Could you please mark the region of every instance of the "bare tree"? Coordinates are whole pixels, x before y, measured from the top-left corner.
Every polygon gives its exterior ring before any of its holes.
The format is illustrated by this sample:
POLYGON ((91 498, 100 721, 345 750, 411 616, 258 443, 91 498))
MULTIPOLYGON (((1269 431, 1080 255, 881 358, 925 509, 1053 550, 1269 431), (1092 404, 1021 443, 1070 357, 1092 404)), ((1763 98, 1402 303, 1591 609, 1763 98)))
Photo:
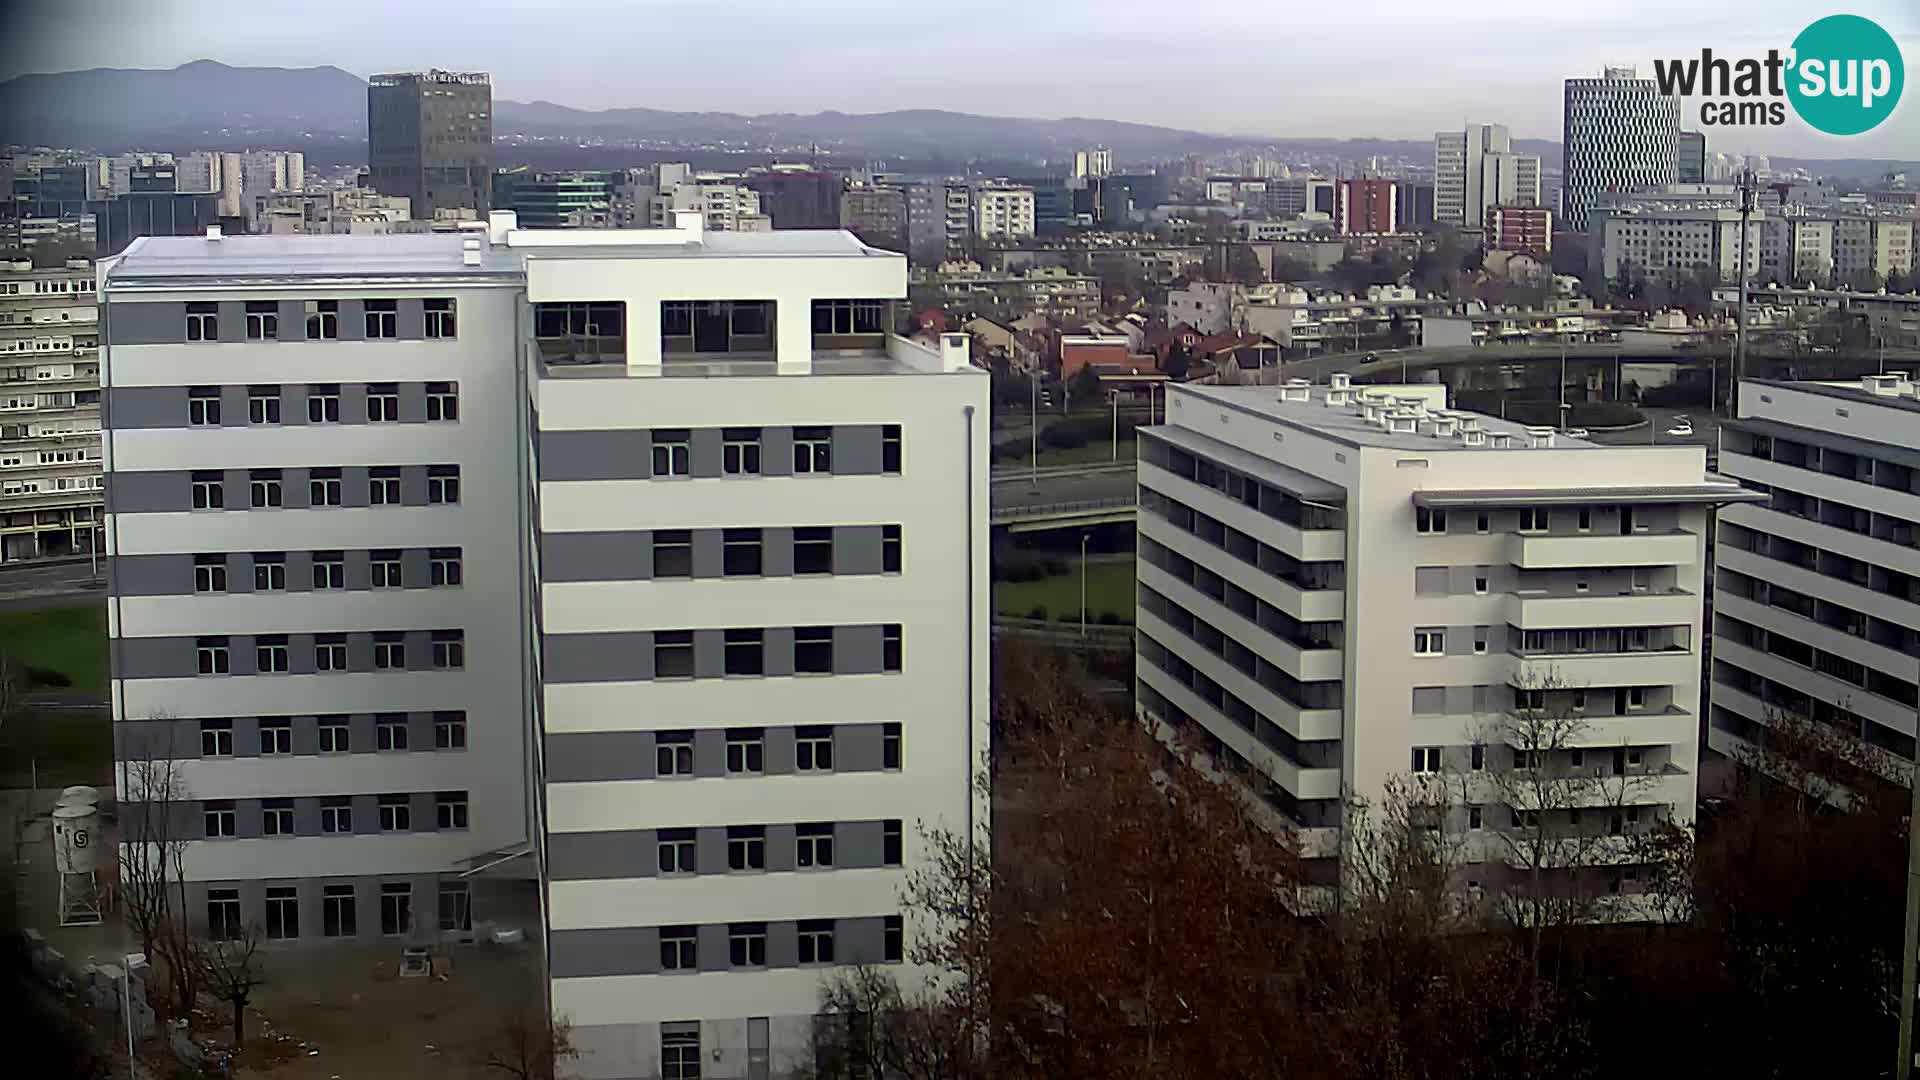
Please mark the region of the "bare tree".
POLYGON ((980 1042, 964 1017, 959 1017, 937 993, 906 994, 890 973, 864 965, 834 974, 822 988, 820 1009, 816 1021, 816 1054, 812 1074, 820 1080, 869 1080, 883 1076, 893 1080, 948 1080, 985 1075, 980 1042))
POLYGON ((572 1026, 566 1019, 551 1017, 546 1005, 531 983, 525 983, 501 1002, 497 1018, 488 1035, 473 1052, 473 1060, 489 1074, 498 1073, 516 1080, 554 1080, 560 1064, 577 1056, 579 1052, 572 1042, 572 1026))
POLYGON ((232 1010, 232 1051, 237 1052, 244 1046, 245 1012, 253 991, 265 981, 257 955, 265 934, 258 924, 249 922, 238 926, 210 928, 208 936, 195 941, 191 958, 206 992, 226 1003, 232 1010))
MULTIPOLYGON (((176 1015, 185 1015, 195 1005, 201 973, 195 959, 196 947, 186 907, 183 857, 187 842, 189 791, 174 752, 169 731, 122 734, 118 894, 128 922, 147 952, 165 972, 176 1015)), ((169 725, 137 725, 164 729, 169 725)))

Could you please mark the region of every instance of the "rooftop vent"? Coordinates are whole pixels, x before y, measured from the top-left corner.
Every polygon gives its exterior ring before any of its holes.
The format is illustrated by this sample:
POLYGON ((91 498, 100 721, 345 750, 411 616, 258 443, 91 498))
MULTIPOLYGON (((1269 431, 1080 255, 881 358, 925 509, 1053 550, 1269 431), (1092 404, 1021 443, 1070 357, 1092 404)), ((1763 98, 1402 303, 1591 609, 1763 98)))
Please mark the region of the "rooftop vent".
POLYGON ((1404 410, 1397 410, 1387 416, 1387 429, 1390 433, 1401 434, 1416 434, 1420 418, 1417 414, 1404 410))
POLYGON ((478 266, 481 262, 480 248, 482 243, 479 238, 471 236, 462 241, 462 261, 465 266, 478 266))
POLYGON ((1445 438, 1450 438, 1454 436, 1458 422, 1455 418, 1449 416, 1445 417, 1438 417, 1433 420, 1433 433, 1436 437, 1445 438))
POLYGON ((1488 437, 1489 444, 1492 448, 1503 449, 1511 447, 1513 438, 1512 433, 1502 432, 1493 432, 1488 437))
POLYGON ((1553 428, 1541 426, 1530 426, 1525 429, 1529 448, 1552 448, 1554 444, 1554 438, 1555 432, 1553 428))
POLYGON ((222 230, 220 225, 216 224, 210 224, 206 227, 205 234, 205 239, 211 242, 216 242, 222 239, 222 230))
POLYGON ((1881 375, 1868 375, 1862 377, 1862 389, 1877 396, 1898 396, 1899 392, 1900 379, 1892 373, 1881 375))
POLYGON ((1350 404, 1351 394, 1350 390, 1339 388, 1330 388, 1326 394, 1326 402, 1329 407, 1346 407, 1350 404))
POLYGON ((1463 446, 1476 447, 1486 446, 1487 438, 1486 433, 1478 429, 1463 429, 1460 433, 1460 440, 1463 446))
POLYGON ((1460 426, 1460 430, 1464 433, 1469 432, 1473 432, 1477 433, 1482 431, 1481 421, 1477 417, 1469 416, 1461 417, 1460 426))
POLYGON ((1393 399, 1402 410, 1409 411, 1418 416, 1423 416, 1427 415, 1426 401, 1424 397, 1416 395, 1396 396, 1393 399))
POLYGON ((1311 388, 1310 383, 1304 379, 1293 378, 1288 380, 1280 388, 1280 402, 1310 402, 1311 388))
POLYGON ((1347 390, 1351 388, 1350 373, 1332 373, 1329 377, 1329 389, 1334 390, 1347 390))

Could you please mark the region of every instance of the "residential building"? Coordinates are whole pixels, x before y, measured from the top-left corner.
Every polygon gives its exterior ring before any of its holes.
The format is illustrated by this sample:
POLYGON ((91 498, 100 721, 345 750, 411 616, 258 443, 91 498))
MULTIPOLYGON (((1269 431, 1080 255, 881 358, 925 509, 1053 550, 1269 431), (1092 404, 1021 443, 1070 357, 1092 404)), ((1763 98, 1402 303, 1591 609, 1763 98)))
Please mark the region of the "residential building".
POLYGON ((1661 94, 1654 80, 1637 78, 1633 67, 1608 67, 1602 78, 1578 78, 1565 80, 1561 220, 1569 231, 1589 231, 1589 212, 1603 194, 1632 192, 1678 182, 1679 99, 1661 94))
MULTIPOLYGON (((1674 281, 1706 272, 1718 281, 1736 281, 1740 273, 1742 218, 1736 190, 1729 184, 1686 185, 1672 184, 1630 195, 1604 196, 1589 207, 1589 263, 1611 281, 1634 273, 1674 281)), ((1766 210, 1754 209, 1746 225, 1746 274, 1759 273, 1766 210)))
POLYGON ((909 250, 909 212, 907 191, 901 188, 869 185, 852 185, 842 194, 839 218, 845 228, 870 246, 905 253, 909 250))
POLYGON ((831 172, 802 165, 774 165, 768 168, 751 171, 745 177, 744 184, 759 194, 762 210, 767 214, 774 229, 840 229, 841 192, 845 185, 841 177, 831 172))
POLYGON ((1371 286, 1363 293, 1313 292, 1302 286, 1278 283, 1249 286, 1230 283, 1194 282, 1184 288, 1167 291, 1166 320, 1169 326, 1186 323, 1202 334, 1259 334, 1286 348, 1307 351, 1344 351, 1360 349, 1363 339, 1391 333, 1396 323, 1417 325, 1422 317, 1451 311, 1455 305, 1442 295, 1422 295, 1408 286, 1371 286))
MULTIPOLYGON (((1783 288, 1776 284, 1749 284, 1748 313, 1755 324, 1814 323, 1836 312, 1849 319, 1865 323, 1869 341, 1892 348, 1920 349, 1920 293, 1863 292, 1845 289, 1813 288, 1783 288)), ((1730 288, 1717 291, 1715 301, 1726 309, 1737 303, 1738 292, 1730 288)))
POLYGON ((488 74, 433 71, 417 73, 377 74, 368 83, 369 170, 372 186, 381 193, 408 197, 416 219, 435 220, 445 211, 462 211, 468 217, 484 216, 493 205, 491 185, 494 171, 492 96, 488 74))
POLYGON ((1736 759, 1764 744, 1765 732, 1784 715, 1819 721, 1826 730, 1847 733, 1883 755, 1884 774, 1901 782, 1914 753, 1914 725, 1920 685, 1920 459, 1913 433, 1920 428, 1920 387, 1903 371, 1842 382, 1742 381, 1736 420, 1723 421, 1719 469, 1761 493, 1762 502, 1726 508, 1720 515, 1716 540, 1712 690, 1708 747, 1736 759))
POLYGON ((930 306, 953 311, 963 316, 981 315, 1006 322, 1033 313, 1066 320, 1092 318, 1099 313, 1102 294, 1098 277, 1074 273, 1060 267, 1035 267, 1023 272, 985 270, 974 262, 951 262, 913 272, 910 292, 915 310, 930 306))
POLYGON ((1335 191, 1335 181, 1322 178, 1299 178, 1283 180, 1269 180, 1265 182, 1264 205, 1268 213, 1282 219, 1296 217, 1306 214, 1326 214, 1330 219, 1337 211, 1337 197, 1335 191))
POLYGON ((1007 184, 982 184, 974 189, 973 235, 980 240, 1014 240, 1035 235, 1035 196, 1032 188, 1007 184))
POLYGON ((1341 234, 1390 234, 1398 231, 1396 215, 1397 203, 1395 181, 1381 178, 1353 178, 1338 181, 1337 223, 1341 234))
POLYGON ((1707 161, 1706 138, 1704 132, 1683 130, 1679 133, 1677 147, 1677 181, 1681 183, 1704 183, 1709 181, 1707 161))
POLYGON ((942 261, 966 260, 973 250, 975 212, 973 190, 964 180, 949 178, 944 185, 944 235, 945 253, 942 261))
POLYGON ((1509 128, 1498 124, 1468 124, 1461 132, 1439 132, 1435 137, 1434 220, 1460 228, 1480 228, 1485 225, 1488 206, 1541 206, 1541 170, 1538 155, 1514 153, 1509 128))
POLYGON ((1599 902, 1600 916, 1644 917, 1631 898, 1645 887, 1622 840, 1570 846, 1538 861, 1529 854, 1559 836, 1634 836, 1695 815, 1707 529, 1712 506, 1753 496, 1707 476, 1703 446, 1602 446, 1553 431, 1445 409, 1444 386, 1353 387, 1338 375, 1330 386, 1170 386, 1166 425, 1139 430, 1138 706, 1151 720, 1188 733, 1228 771, 1246 778, 1283 827, 1297 829, 1312 879, 1332 887, 1354 798, 1379 806, 1393 783, 1433 808, 1430 826, 1460 840, 1462 890, 1493 897, 1528 887, 1530 867, 1623 903, 1599 902), (1514 779, 1534 769, 1593 778, 1585 799, 1530 802, 1514 779), (1554 742, 1535 740, 1533 721, 1551 722, 1554 742))
POLYGON ((948 223, 945 211, 945 188, 927 183, 899 183, 893 185, 903 193, 906 203, 907 227, 907 251, 911 264, 919 266, 934 266, 948 257, 948 223))
POLYGON ((1494 206, 1487 209, 1486 245, 1489 249, 1524 254, 1543 260, 1550 256, 1552 239, 1552 218, 1550 209, 1537 206, 1494 206))
POLYGON ((98 332, 94 268, 86 259, 75 259, 58 268, 35 269, 29 260, 17 259, 0 265, 0 563, 63 555, 105 553, 97 536, 102 504, 98 332))
POLYGON ((759 194, 741 183, 738 174, 700 173, 675 179, 671 184, 663 182, 652 201, 651 223, 654 228, 669 228, 680 212, 695 210, 702 212, 706 228, 713 231, 746 232, 772 231, 771 221, 761 210, 759 194))
MULTIPOLYGON (((694 211, 662 230, 521 230, 504 211, 481 234, 142 240, 104 278, 113 402, 114 706, 119 746, 166 745, 189 776, 186 910, 213 926, 259 920, 272 938, 428 942, 499 925, 543 931, 552 1011, 572 1025, 578 1077, 782 1075, 811 1061, 820 982, 840 965, 881 965, 912 988, 933 972, 905 961, 920 925, 899 899, 909 875, 928 865, 921 826, 970 832, 987 811, 972 782, 988 748, 988 378, 970 364, 964 334, 927 346, 887 334, 887 309, 906 292, 906 261, 837 232, 744 236, 711 231, 694 211)), ((123 790, 122 815, 144 810, 123 790)))
POLYGON ((1772 210, 1762 231, 1762 255, 1759 276, 1791 284, 1848 285, 1872 289, 1893 273, 1908 273, 1914 266, 1916 220, 1900 211, 1853 201, 1830 201, 1813 204, 1791 204, 1772 210))

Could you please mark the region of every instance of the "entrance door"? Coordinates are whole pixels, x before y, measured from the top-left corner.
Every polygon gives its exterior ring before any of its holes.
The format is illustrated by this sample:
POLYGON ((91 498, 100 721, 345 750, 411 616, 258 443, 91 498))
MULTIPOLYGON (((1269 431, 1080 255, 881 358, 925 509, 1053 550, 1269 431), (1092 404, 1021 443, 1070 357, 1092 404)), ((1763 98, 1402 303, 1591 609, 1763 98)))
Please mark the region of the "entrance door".
POLYGON ((730 320, 727 305, 717 302, 696 306, 694 313, 694 351, 699 352, 723 353, 729 351, 730 335, 730 320))

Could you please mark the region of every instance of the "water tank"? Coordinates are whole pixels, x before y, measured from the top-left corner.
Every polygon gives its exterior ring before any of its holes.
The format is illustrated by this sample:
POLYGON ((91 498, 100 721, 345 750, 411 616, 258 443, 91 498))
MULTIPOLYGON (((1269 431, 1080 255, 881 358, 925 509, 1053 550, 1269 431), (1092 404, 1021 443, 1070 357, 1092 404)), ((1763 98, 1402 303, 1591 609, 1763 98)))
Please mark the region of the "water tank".
POLYGON ((98 867, 98 848, 101 841, 98 807, 87 805, 58 806, 53 812, 53 839, 56 871, 60 873, 90 873, 98 867))
POLYGON ((92 786, 82 785, 75 785, 64 788, 55 805, 63 806, 74 805, 84 805, 97 806, 100 800, 98 790, 92 786))

